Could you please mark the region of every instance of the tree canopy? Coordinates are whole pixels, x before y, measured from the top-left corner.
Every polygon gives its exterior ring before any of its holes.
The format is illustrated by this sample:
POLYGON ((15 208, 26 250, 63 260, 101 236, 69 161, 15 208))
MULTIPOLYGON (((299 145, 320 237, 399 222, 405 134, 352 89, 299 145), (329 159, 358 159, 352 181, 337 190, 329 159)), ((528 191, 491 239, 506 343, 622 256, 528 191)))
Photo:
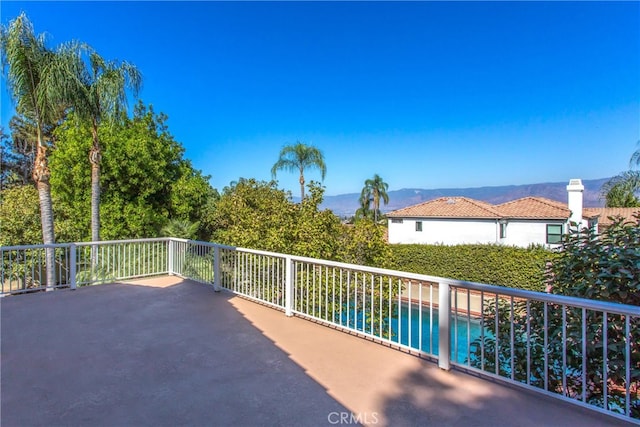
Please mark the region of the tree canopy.
POLYGON ((386 257, 387 246, 384 240, 382 230, 364 223, 352 227, 343 225, 331 211, 319 209, 324 191, 320 185, 312 181, 308 184, 309 194, 300 204, 293 203, 289 193, 279 189, 274 181, 268 182, 242 178, 226 188, 212 213, 206 220, 213 231, 213 240, 224 244, 324 259, 379 266, 386 257))
MULTIPOLYGON (((208 184, 208 177, 193 168, 188 160, 183 158, 184 149, 170 134, 166 125, 167 116, 153 112, 153 107, 146 107, 139 101, 132 118, 121 115, 119 124, 100 129, 100 139, 103 145, 102 190, 101 216, 103 238, 110 239, 149 237, 156 237, 162 228, 172 219, 194 222, 200 222, 210 198, 215 198, 217 192, 208 184)), ((91 169, 87 154, 92 144, 91 129, 88 124, 77 126, 70 120, 57 131, 57 148, 51 155, 52 179, 52 191, 56 199, 56 209, 65 225, 62 229, 64 241, 86 240, 90 237, 91 169)), ((210 237, 199 231, 198 237, 205 239, 210 237)))

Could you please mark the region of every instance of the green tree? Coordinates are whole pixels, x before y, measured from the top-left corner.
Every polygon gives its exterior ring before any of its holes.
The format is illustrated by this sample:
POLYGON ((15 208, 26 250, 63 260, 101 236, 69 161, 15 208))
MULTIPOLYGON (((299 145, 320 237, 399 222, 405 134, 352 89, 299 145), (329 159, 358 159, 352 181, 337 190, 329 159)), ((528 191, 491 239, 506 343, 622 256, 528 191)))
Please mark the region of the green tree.
MULTIPOLYGON (((550 267, 547 275, 550 292, 579 297, 614 302, 636 306, 640 304, 640 217, 636 215, 633 221, 625 221, 622 217, 612 218, 613 224, 597 234, 594 229, 573 230, 565 237, 560 255, 550 267)), ((634 340, 630 344, 630 361, 625 354, 624 343, 631 337, 637 337, 640 333, 640 318, 630 318, 630 335, 626 334, 623 316, 606 314, 607 330, 603 330, 604 315, 598 312, 587 312, 587 343, 599 343, 587 347, 587 359, 590 363, 587 373, 587 398, 591 403, 602 406, 602 394, 608 386, 610 406, 624 406, 624 389, 630 384, 632 395, 631 410, 633 418, 640 418, 640 343, 634 340), (607 381, 613 383, 605 386, 601 369, 592 369, 605 363, 602 344, 606 337, 609 346, 606 358, 608 365, 607 381), (631 367, 631 377, 627 378, 625 370, 627 362, 631 367)), ((582 318, 579 310, 568 311, 568 331, 579 331, 582 318)), ((568 360, 579 361, 581 354, 573 348, 573 356, 568 360)), ((558 320, 556 330, 560 332, 561 324, 558 320)), ((562 314, 558 308, 558 318, 562 314)))
MULTIPOLYGON (((0 173, 4 182, 2 185, 19 185, 34 184, 32 176, 36 147, 33 143, 36 134, 35 127, 22 116, 14 115, 9 122, 10 137, 3 142, 3 156, 2 169, 0 173)), ((52 140, 52 135, 45 132, 45 138, 48 142, 52 140)))
POLYGON ((195 239, 199 226, 198 222, 192 222, 181 220, 173 219, 175 220, 170 220, 168 224, 163 227, 160 232, 162 236, 169 237, 181 238, 186 239, 195 239))
POLYGON ((180 221, 200 224, 194 237, 200 240, 209 240, 211 236, 211 231, 207 226, 204 219, 215 203, 219 196, 218 192, 209 183, 210 176, 203 175, 201 171, 194 168, 188 158, 179 162, 179 177, 171 185, 171 189, 169 197, 169 213, 171 220, 175 220, 180 221))
POLYGON ((320 210, 320 205, 323 200, 324 188, 318 183, 311 181, 308 186, 310 194, 298 205, 294 205, 293 241, 292 239, 290 253, 298 255, 331 260, 341 260, 340 236, 344 230, 339 218, 328 209, 320 210))
POLYGON ((340 243, 341 255, 340 257, 341 261, 354 264, 371 266, 376 267, 389 267, 391 255, 391 249, 385 240, 384 232, 384 228, 376 226, 372 221, 358 221, 352 226, 345 227, 343 238, 340 243))
POLYGON ((290 194, 278 189, 275 181, 267 182, 241 178, 225 188, 209 217, 205 219, 213 233, 213 240, 222 244, 287 253, 292 251, 293 230, 295 219, 295 206, 290 200, 290 194))
POLYGON ((380 210, 380 204, 382 200, 386 206, 389 202, 389 198, 387 192, 388 186, 378 174, 374 174, 373 179, 367 179, 361 194, 360 200, 363 212, 368 212, 370 209, 370 203, 373 203, 373 207, 372 214, 374 222, 377 223, 382 214, 380 210))
POLYGON ((24 185, 3 190, 0 194, 0 246, 8 246, 37 244, 42 241, 42 233, 40 225, 40 219, 38 193, 34 186, 28 185, 24 185))
MULTIPOLYGON (((122 117, 111 126, 99 127, 99 136, 104 154, 101 165, 101 231, 103 238, 112 239, 147 237, 156 237, 162 228, 172 219, 201 223, 210 199, 216 195, 208 182, 208 177, 193 169, 190 162, 183 158, 184 148, 172 137, 166 125, 166 115, 154 113, 153 109, 138 102, 132 118, 122 117)), ((89 124, 75 125, 76 119, 71 116, 69 121, 59 128, 56 134, 58 149, 51 155, 52 189, 58 207, 56 214, 61 216, 65 241, 90 240, 91 168, 86 154, 92 147, 91 129, 89 124)))
MULTIPOLYGON (((49 179, 48 152, 49 144, 44 135, 46 127, 54 125, 59 119, 61 108, 67 106, 72 94, 77 90, 74 77, 78 68, 80 59, 76 46, 70 44, 59 47, 54 50, 47 48, 44 36, 35 34, 33 26, 23 12, 7 26, 2 26, 0 33, 3 69, 11 95, 15 103, 17 113, 35 127, 35 137, 31 142, 36 148, 36 154, 34 159, 33 176, 39 195, 43 243, 55 243, 54 221, 49 179)), ((55 283, 54 250, 47 250, 46 257, 47 285, 51 286, 55 283)))
POLYGON ((80 89, 74 103, 75 117, 90 124, 92 141, 89 157, 91 165, 91 241, 100 241, 100 181, 102 152, 98 129, 105 120, 114 120, 126 109, 127 89, 131 89, 136 96, 141 86, 141 75, 136 67, 126 62, 107 61, 94 51, 90 51, 88 64, 79 71, 80 89))
POLYGON ((604 198, 606 207, 635 207, 640 206, 640 200, 637 195, 640 191, 640 171, 630 170, 612 178, 603 185, 601 191, 602 197, 604 198))
POLYGON ((292 172, 299 171, 299 178, 301 197, 302 201, 304 198, 305 180, 304 173, 305 169, 312 168, 316 168, 320 170, 323 181, 326 174, 326 166, 322 152, 317 148, 311 145, 307 145, 298 141, 296 144, 283 147, 280 153, 277 161, 273 166, 271 171, 273 179, 275 179, 277 171, 283 169, 292 172))
POLYGON ((329 210, 322 210, 318 207, 322 204, 324 188, 312 181, 308 184, 309 194, 300 204, 293 203, 290 198, 290 194, 278 189, 275 182, 260 182, 253 179, 242 178, 225 189, 207 221, 213 231, 213 241, 229 245, 309 257, 376 266, 381 266, 388 257, 388 247, 383 237, 383 229, 375 226, 370 222, 363 222, 352 227, 341 224, 340 219, 329 210))
POLYGON ((605 201, 605 207, 636 207, 640 206, 640 199, 638 196, 640 193, 640 171, 633 169, 640 165, 640 147, 632 155, 629 162, 629 170, 622 173, 612 178, 603 185, 601 189, 601 196, 605 201))
POLYGON ((362 194, 359 198, 360 207, 356 211, 354 215, 354 222, 356 222, 363 219, 367 219, 373 221, 374 219, 374 213, 371 209, 371 200, 366 194, 362 194))
POLYGON ((337 259, 339 250, 338 240, 341 234, 341 225, 339 219, 329 210, 320 211, 319 205, 322 201, 322 188, 314 182, 309 183, 310 195, 299 204, 293 203, 288 192, 278 189, 275 181, 267 182, 242 178, 225 189, 210 219, 214 241, 230 245, 297 255, 328 259, 337 259))
POLYGON ((6 188, 18 184, 21 178, 22 167, 23 162, 18 153, 16 153, 9 137, 4 131, 4 129, 0 126, 0 192, 6 188))
POLYGON ((571 230, 563 242, 562 249, 548 271, 548 279, 551 292, 560 294, 640 306, 640 236, 640 217, 636 216, 634 221, 626 221, 620 217, 612 217, 613 223, 598 234, 595 229, 571 230))

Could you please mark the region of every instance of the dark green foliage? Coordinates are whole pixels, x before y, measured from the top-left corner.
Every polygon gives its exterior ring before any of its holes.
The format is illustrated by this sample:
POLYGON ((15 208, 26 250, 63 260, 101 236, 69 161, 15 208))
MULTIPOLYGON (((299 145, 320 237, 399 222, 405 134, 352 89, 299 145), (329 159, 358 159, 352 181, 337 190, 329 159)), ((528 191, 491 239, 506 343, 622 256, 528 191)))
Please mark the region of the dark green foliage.
MULTIPOLYGON (((166 117, 139 103, 136 108, 133 118, 121 117, 120 122, 100 128, 102 149, 101 196, 101 235, 104 240, 143 237, 158 237, 161 229, 171 220, 194 222, 200 221, 211 198, 215 198, 215 192, 208 183, 208 178, 192 167, 190 162, 183 158, 184 149, 170 134, 166 125, 166 117)), ((91 168, 88 155, 91 145, 91 133, 88 126, 76 126, 74 120, 69 120, 58 129, 56 150, 51 154, 52 190, 55 201, 54 207, 61 232, 60 241, 81 241, 90 238, 91 168)), ((206 240, 208 236, 200 229, 197 237, 206 240)))
POLYGON ((612 178, 603 185, 601 191, 602 198, 605 200, 605 207, 636 207, 640 206, 640 200, 638 197, 640 190, 640 171, 634 170, 629 170, 618 175, 612 178))
POLYGON ((198 221, 193 223, 188 221, 174 219, 170 221, 161 229, 160 234, 165 237, 170 237, 186 239, 195 239, 199 225, 198 221))
POLYGON ((554 293, 611 301, 640 306, 640 216, 634 221, 625 222, 620 218, 615 219, 612 224, 598 236, 593 230, 572 231, 566 238, 563 244, 563 249, 549 271, 548 278, 554 293))
POLYGON ((289 194, 277 188, 276 182, 259 182, 253 179, 242 179, 226 188, 220 199, 205 219, 206 227, 214 230, 212 240, 218 243, 253 249, 259 249, 288 254, 380 267, 388 258, 388 247, 383 238, 383 228, 363 220, 352 226, 343 225, 338 218, 329 210, 320 210, 324 189, 313 181, 308 185, 309 193, 299 204, 293 203, 289 194))
POLYGON ((391 258, 387 267, 399 270, 436 276, 537 291, 544 291, 544 276, 545 262, 552 258, 556 255, 540 246, 524 248, 496 245, 459 245, 455 246, 435 245, 390 245, 391 258))
POLYGON ((30 185, 23 185, 12 188, 0 192, 0 246, 12 246, 42 243, 42 234, 40 226, 40 219, 38 193, 34 186, 30 185))
POLYGON ((215 242, 242 247, 326 259, 337 259, 339 255, 339 238, 342 232, 342 226, 338 218, 329 210, 320 211, 318 207, 322 200, 323 189, 313 181, 309 185, 309 194, 299 205, 292 202, 288 193, 278 189, 275 182, 259 182, 253 179, 240 179, 237 183, 227 188, 206 221, 214 231, 213 238, 215 242))
MULTIPOLYGON (((507 377, 512 375, 515 380, 570 397, 616 412, 624 412, 626 404, 626 389, 629 385, 631 417, 640 419, 640 318, 619 315, 532 300, 528 303, 500 296, 497 300, 485 302, 483 319, 484 337, 476 341, 470 362, 471 366, 507 377), (627 363, 630 367, 630 378, 626 374, 627 363), (602 370, 606 360, 607 370, 602 370), (587 382, 582 381, 583 372, 587 382), (627 346, 630 356, 627 361, 627 346)), ((593 230, 573 230, 565 237, 562 249, 548 266, 546 274, 549 292, 566 295, 636 305, 640 304, 640 217, 629 223, 618 219, 598 236, 593 230)))
POLYGON ((341 251, 343 252, 340 258, 343 262, 376 267, 382 267, 388 262, 391 252, 390 246, 385 242, 384 237, 385 227, 376 224, 371 220, 362 218, 350 226, 345 226, 343 236, 340 245, 341 251))
POLYGON ((275 182, 259 182, 254 179, 241 179, 225 189, 213 208, 204 220, 208 228, 213 230, 212 240, 217 243, 249 248, 266 250, 285 253, 292 250, 291 245, 294 222, 294 213, 297 209, 284 191, 277 189, 275 182))
POLYGON ((11 132, 10 136, 4 133, 4 129, 0 126, 0 191, 10 187, 20 186, 33 183, 32 172, 35 153, 35 146, 29 142, 29 134, 33 131, 33 127, 20 116, 13 116, 8 124, 11 132))
MULTIPOLYGON (((612 224, 598 236, 593 230, 573 230, 565 239, 560 257, 549 269, 548 276, 551 291, 555 293, 608 301, 638 306, 640 302, 640 216, 636 215, 634 221, 625 221, 621 218, 615 218, 612 224)), ((612 400, 621 402, 625 385, 625 344, 629 338, 626 334, 623 316, 608 314, 607 319, 607 334, 609 370, 607 374, 612 390, 612 400)), ((640 342, 636 339, 640 336, 640 318, 630 318, 630 336, 637 338, 630 340, 631 366, 632 415, 640 419, 640 342)), ((588 359, 596 366, 600 366, 603 360, 604 320, 601 313, 590 313, 587 322, 589 326, 587 340, 594 345, 589 347, 588 359)), ((590 399, 598 401, 602 393, 602 372, 589 370, 588 374, 590 399)), ((579 319, 575 317, 569 317, 568 322, 577 323, 579 319)))

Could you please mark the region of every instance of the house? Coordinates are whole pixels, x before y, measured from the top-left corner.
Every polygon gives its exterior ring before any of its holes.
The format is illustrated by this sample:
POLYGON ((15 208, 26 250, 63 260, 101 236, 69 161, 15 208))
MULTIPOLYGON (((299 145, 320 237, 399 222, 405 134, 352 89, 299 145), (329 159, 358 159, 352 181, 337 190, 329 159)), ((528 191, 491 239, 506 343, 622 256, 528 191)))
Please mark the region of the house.
POLYGON ((626 210, 599 208, 582 208, 584 187, 580 179, 572 179, 567 187, 568 197, 568 204, 540 197, 526 197, 497 205, 464 197, 443 197, 411 206, 388 213, 388 243, 452 244, 492 243, 526 247, 532 244, 540 244, 554 247, 560 244, 563 234, 567 233, 571 223, 575 223, 582 227, 599 227, 599 220, 605 226, 611 222, 607 217, 611 215, 621 215, 631 220, 633 212, 639 212, 640 208, 626 208, 626 210))

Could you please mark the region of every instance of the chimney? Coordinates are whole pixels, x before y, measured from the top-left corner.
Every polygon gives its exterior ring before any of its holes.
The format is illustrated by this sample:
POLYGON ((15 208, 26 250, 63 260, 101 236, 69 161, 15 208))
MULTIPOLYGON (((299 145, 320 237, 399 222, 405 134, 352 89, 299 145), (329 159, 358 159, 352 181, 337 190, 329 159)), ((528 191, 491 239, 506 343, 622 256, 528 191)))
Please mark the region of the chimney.
POLYGON ((570 179, 569 185, 566 187, 568 194, 568 209, 570 210, 570 214, 569 221, 577 223, 580 228, 584 227, 582 223, 583 213, 583 195, 584 187, 582 183, 581 179, 570 179))

